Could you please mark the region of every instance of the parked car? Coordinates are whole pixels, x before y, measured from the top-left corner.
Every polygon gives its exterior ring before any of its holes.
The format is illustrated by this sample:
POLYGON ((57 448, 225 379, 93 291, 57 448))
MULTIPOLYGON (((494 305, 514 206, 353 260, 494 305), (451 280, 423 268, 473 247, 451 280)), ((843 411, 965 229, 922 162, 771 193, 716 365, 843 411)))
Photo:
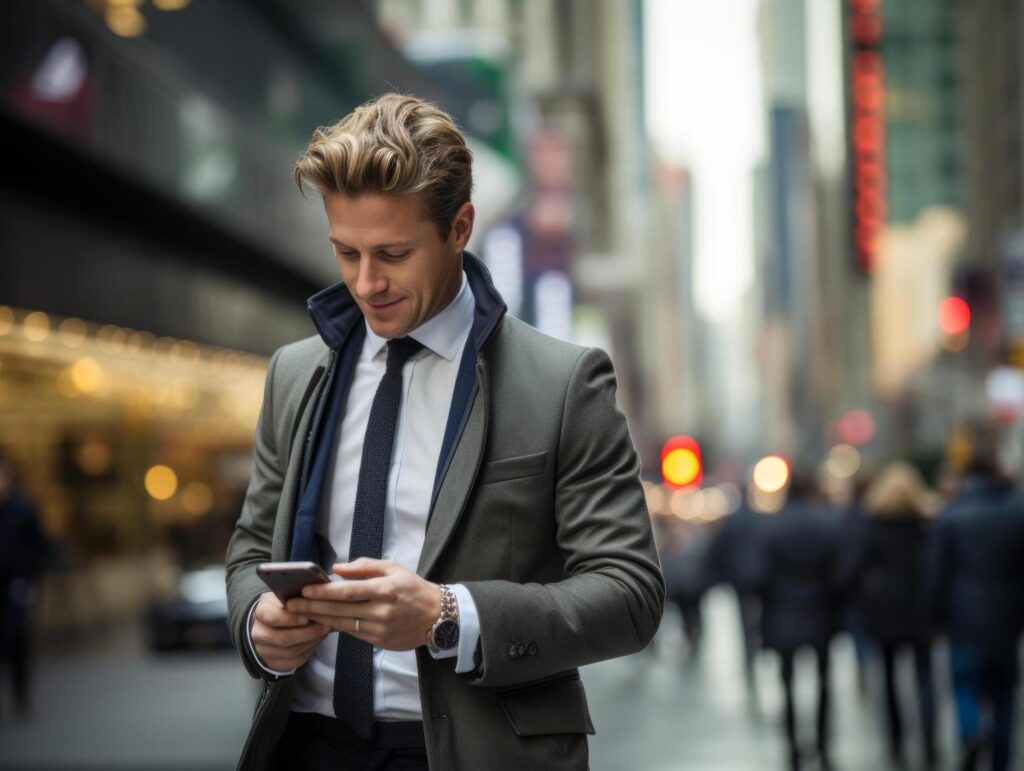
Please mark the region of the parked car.
POLYGON ((177 595, 169 599, 154 603, 149 610, 147 621, 150 644, 155 651, 163 652, 186 649, 207 648, 219 649, 232 647, 227 624, 227 601, 225 583, 226 571, 224 565, 212 565, 183 573, 179 581, 177 595))

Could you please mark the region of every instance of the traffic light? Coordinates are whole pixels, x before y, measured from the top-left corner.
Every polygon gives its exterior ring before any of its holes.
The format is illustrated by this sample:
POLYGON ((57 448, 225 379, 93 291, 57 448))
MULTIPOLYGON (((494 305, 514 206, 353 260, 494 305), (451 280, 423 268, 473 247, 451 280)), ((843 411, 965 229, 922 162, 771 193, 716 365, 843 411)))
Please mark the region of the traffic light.
POLYGON ((665 485, 672 489, 679 489, 699 485, 703 476, 701 449, 698 442, 691 437, 681 435, 670 438, 663 446, 661 454, 661 465, 662 477, 665 485))
POLYGON ((967 347, 970 331, 972 314, 970 305, 966 299, 957 295, 950 295, 941 300, 938 307, 938 323, 942 334, 941 345, 949 351, 955 353, 963 350, 967 347))
POLYGON ((946 297, 939 303, 938 315, 940 328, 943 333, 951 337, 964 334, 970 329, 971 313, 969 304, 961 297, 955 295, 946 297))

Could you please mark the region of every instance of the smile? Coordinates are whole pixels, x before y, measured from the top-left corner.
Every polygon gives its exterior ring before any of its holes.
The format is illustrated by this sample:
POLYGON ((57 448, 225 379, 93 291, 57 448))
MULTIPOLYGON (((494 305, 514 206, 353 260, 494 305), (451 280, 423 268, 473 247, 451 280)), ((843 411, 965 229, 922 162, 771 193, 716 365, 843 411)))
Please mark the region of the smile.
POLYGON ((378 313, 385 312, 394 308, 401 302, 401 298, 387 303, 373 304, 375 303, 367 303, 367 307, 373 312, 378 313))

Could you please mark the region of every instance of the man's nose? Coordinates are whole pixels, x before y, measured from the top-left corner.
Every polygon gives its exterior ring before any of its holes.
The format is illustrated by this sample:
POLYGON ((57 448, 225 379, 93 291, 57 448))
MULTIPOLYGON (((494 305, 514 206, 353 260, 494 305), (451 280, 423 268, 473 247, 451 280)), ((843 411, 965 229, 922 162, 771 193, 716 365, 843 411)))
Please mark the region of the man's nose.
POLYGON ((386 279, 373 257, 364 257, 360 259, 356 288, 356 295, 365 298, 381 293, 387 286, 386 279))

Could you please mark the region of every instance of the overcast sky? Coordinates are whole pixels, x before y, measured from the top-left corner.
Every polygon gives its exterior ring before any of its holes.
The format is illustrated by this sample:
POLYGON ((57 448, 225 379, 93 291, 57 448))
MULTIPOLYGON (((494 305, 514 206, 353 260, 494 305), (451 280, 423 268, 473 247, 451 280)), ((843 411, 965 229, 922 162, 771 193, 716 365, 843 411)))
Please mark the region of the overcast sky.
POLYGON ((691 169, 696 192, 695 231, 695 299, 703 314, 722 321, 733 315, 753 276, 752 177, 754 166, 764 154, 763 105, 760 90, 760 65, 756 33, 757 0, 730 0, 718 3, 701 0, 648 0, 646 16, 646 116, 652 141, 662 158, 691 169))

